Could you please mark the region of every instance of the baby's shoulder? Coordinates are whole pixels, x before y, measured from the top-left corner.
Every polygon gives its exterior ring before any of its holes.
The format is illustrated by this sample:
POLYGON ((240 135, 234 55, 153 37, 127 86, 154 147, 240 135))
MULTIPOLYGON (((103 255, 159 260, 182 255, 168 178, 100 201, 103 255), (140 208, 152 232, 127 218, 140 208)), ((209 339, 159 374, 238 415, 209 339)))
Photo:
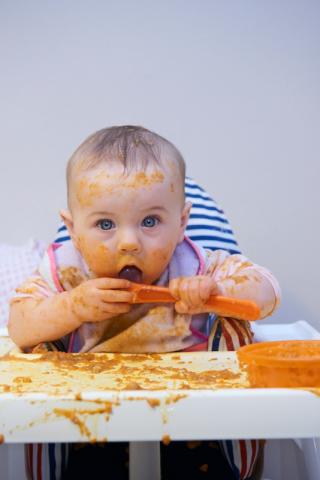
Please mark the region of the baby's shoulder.
POLYGON ((228 269, 232 266, 234 268, 239 266, 243 264, 247 265, 249 264, 248 260, 244 255, 236 253, 232 254, 225 250, 214 250, 214 251, 205 248, 204 253, 205 251, 204 270, 204 274, 212 274, 216 270, 222 268, 228 269))

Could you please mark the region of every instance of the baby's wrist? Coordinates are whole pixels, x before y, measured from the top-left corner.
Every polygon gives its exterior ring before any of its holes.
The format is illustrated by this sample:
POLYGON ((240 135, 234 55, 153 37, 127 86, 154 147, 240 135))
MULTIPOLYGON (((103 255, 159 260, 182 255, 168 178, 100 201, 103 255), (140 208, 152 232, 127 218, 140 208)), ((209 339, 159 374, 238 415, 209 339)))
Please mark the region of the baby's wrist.
POLYGON ((76 329, 80 327, 86 320, 79 310, 78 305, 77 298, 74 297, 73 292, 73 291, 70 292, 64 292, 68 294, 67 295, 68 313, 69 313, 68 317, 71 319, 74 324, 74 328, 72 329, 76 329))

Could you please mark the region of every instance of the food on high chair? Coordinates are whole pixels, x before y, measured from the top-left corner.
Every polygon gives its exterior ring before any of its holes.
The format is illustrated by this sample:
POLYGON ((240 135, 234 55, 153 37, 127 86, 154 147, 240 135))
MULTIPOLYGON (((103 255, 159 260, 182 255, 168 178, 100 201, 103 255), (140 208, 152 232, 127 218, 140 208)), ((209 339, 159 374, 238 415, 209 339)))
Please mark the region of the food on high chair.
POLYGON ((281 387, 320 387, 320 340, 290 340, 286 341, 280 341, 264 342, 243 346, 237 352, 241 366, 247 369, 249 380, 252 387, 268 387, 272 388, 281 387))

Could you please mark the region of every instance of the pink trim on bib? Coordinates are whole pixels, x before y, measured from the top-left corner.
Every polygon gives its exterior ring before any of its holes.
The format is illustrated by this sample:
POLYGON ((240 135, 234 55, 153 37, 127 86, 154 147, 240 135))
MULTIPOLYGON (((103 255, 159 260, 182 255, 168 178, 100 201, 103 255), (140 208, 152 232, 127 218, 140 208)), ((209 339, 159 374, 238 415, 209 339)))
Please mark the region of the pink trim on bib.
POLYGON ((208 336, 204 334, 190 325, 190 330, 193 335, 203 340, 208 341, 208 336))
POLYGON ((208 349, 208 341, 204 341, 206 342, 200 342, 202 343, 195 344, 182 350, 179 351, 183 352, 202 351, 207 351, 208 349))
POLYGON ((56 267, 56 263, 54 253, 55 250, 61 246, 60 244, 53 243, 48 247, 47 252, 49 260, 50 268, 52 277, 54 284, 58 291, 59 293, 64 292, 64 289, 61 284, 59 280, 56 267))

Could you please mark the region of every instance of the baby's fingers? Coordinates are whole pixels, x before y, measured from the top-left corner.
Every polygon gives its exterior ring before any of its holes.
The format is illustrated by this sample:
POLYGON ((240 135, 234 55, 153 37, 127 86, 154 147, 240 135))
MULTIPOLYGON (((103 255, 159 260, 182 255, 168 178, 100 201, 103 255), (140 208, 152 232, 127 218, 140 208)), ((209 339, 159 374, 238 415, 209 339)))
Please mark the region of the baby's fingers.
POLYGON ((175 304, 175 309, 177 313, 181 314, 185 314, 192 315, 201 314, 207 312, 207 311, 203 306, 193 307, 188 305, 183 302, 180 301, 175 304))
POLYGON ((193 282, 193 278, 189 277, 182 277, 175 279, 170 282, 169 287, 171 293, 177 300, 181 300, 186 304, 191 304, 190 293, 190 286, 193 282))
POLYGON ((118 290, 99 290, 99 295, 102 301, 108 303, 132 303, 134 295, 133 292, 118 290))
POLYGON ((127 303, 112 303, 102 302, 99 306, 101 311, 106 314, 112 314, 116 315, 120 314, 127 313, 131 310, 132 306, 131 304, 127 303))
POLYGON ((211 278, 210 277, 202 276, 203 277, 198 277, 199 279, 199 293, 200 299, 202 303, 206 303, 211 295, 216 294, 217 292, 216 282, 211 278))
POLYGON ((204 313, 203 308, 199 307, 199 308, 192 307, 182 301, 180 301, 175 303, 175 309, 177 313, 182 314, 187 314, 192 315, 204 313))
POLYGON ((195 308, 196 308, 202 305, 207 299, 210 294, 210 290, 203 290, 202 282, 202 278, 200 277, 193 277, 189 283, 188 288, 188 293, 189 303, 190 307, 195 308))
POLYGON ((185 277, 180 277, 178 278, 172 279, 169 283, 169 288, 170 292, 175 299, 179 299, 180 297, 180 286, 184 278, 185 277))
POLYGON ((98 279, 89 280, 89 282, 91 282, 96 286, 94 287, 98 288, 102 290, 117 289, 126 289, 130 288, 131 283, 127 280, 118 278, 96 278, 98 279))
POLYGON ((183 301, 179 301, 175 303, 175 308, 176 312, 181 314, 185 314, 189 313, 189 306, 185 303, 183 301))

